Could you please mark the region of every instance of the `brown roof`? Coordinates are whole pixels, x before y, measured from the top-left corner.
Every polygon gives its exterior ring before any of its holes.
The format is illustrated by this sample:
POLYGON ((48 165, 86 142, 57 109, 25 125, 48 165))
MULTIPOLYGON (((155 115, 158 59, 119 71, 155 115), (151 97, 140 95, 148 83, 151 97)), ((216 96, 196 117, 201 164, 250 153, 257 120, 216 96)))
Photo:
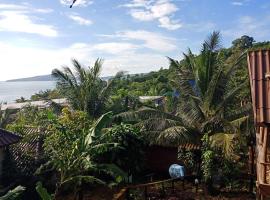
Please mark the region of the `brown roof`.
POLYGON ((16 143, 20 141, 21 137, 15 134, 3 129, 0 129, 0 148, 3 147, 16 143))

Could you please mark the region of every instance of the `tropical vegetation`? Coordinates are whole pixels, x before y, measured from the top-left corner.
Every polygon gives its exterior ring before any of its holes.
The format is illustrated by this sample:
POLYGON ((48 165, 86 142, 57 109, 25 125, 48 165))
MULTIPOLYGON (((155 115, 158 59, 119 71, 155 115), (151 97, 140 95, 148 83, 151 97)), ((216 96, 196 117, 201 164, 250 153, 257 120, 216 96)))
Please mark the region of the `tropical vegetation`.
MULTIPOLYGON (((221 43, 221 37, 219 32, 213 32, 203 43, 200 52, 196 55, 189 49, 180 60, 168 58, 169 66, 167 70, 162 68, 158 71, 145 74, 130 75, 119 72, 116 76, 105 79, 101 77, 102 59, 97 59, 92 67, 85 67, 76 59, 72 60, 72 67, 64 67, 60 69, 54 69, 51 74, 56 78, 57 86, 55 90, 42 91, 32 96, 30 100, 44 100, 49 101, 55 98, 66 98, 70 106, 61 106, 53 103, 47 108, 42 109, 35 107, 27 106, 20 110, 15 112, 0 109, 0 127, 8 129, 22 136, 21 142, 10 147, 4 163, 5 174, 9 176, 2 184, 6 186, 15 183, 22 186, 8 193, 4 197, 12 195, 19 196, 24 189, 23 199, 30 196, 34 199, 82 199, 86 194, 94 196, 96 191, 102 190, 101 195, 115 193, 118 189, 130 184, 145 182, 147 176, 151 171, 148 166, 152 147, 178 149, 178 162, 184 165, 189 173, 208 186, 209 191, 232 188, 239 182, 237 177, 240 173, 247 174, 248 157, 249 149, 254 143, 254 128, 252 124, 251 103, 246 58, 246 53, 249 49, 269 46, 269 42, 256 43, 252 37, 244 36, 233 41, 231 48, 222 48, 221 43), (140 96, 157 96, 162 100, 158 103, 151 100, 147 102, 140 101, 140 96), (186 145, 197 148, 186 149, 186 145), (217 183, 222 178, 222 183, 217 183)), ((17 101, 29 101, 22 98, 17 101)))

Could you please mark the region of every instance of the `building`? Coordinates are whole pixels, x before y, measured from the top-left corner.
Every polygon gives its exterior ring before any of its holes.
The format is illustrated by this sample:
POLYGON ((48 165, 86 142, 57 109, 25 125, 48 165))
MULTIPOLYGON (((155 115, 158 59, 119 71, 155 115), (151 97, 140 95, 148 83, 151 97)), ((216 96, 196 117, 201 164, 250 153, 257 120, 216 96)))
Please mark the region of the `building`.
POLYGON ((8 146, 16 143, 20 141, 21 139, 21 137, 15 134, 3 129, 0 129, 0 176, 1 178, 2 170, 2 165, 5 155, 5 151, 8 146))
POLYGON ((40 109, 50 107, 51 103, 53 102, 58 104, 62 106, 68 106, 68 102, 67 99, 63 98, 61 99, 54 99, 46 101, 45 100, 37 101, 32 101, 20 103, 14 103, 4 104, 1 106, 1 110, 3 110, 3 111, 8 109, 9 110, 19 110, 23 108, 24 107, 28 106, 32 106, 40 108, 40 109))
POLYGON ((248 65, 250 80, 251 91, 253 107, 254 117, 254 121, 256 129, 256 156, 257 180, 256 184, 257 188, 257 198, 262 200, 270 197, 270 49, 266 50, 257 50, 248 52, 248 65))

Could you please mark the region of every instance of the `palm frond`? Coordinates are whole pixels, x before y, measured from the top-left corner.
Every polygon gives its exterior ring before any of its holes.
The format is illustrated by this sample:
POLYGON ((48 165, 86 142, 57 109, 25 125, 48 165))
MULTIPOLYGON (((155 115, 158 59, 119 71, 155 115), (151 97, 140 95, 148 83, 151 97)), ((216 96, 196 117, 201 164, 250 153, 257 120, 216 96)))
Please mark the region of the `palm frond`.
POLYGON ((78 60, 74 59, 70 60, 72 61, 72 64, 75 69, 76 75, 76 79, 74 74, 73 78, 74 77, 76 80, 77 78, 80 83, 84 82, 84 81, 86 77, 86 72, 82 65, 80 64, 78 60))
POLYGON ((178 121, 165 118, 151 118, 149 119, 143 120, 138 123, 134 124, 138 127, 144 130, 149 131, 162 131, 172 126, 182 125, 180 121, 178 121))
POLYGON ((199 122, 200 124, 205 118, 204 114, 205 115, 201 109, 200 104, 197 103, 199 102, 194 101, 193 98, 190 98, 186 101, 182 101, 178 107, 178 109, 176 115, 182 119, 183 123, 192 126, 192 125, 195 127, 199 126, 199 122))
POLYGON ((210 137, 210 145, 214 148, 218 148, 222 150, 224 154, 227 158, 232 158, 233 152, 234 152, 234 148, 236 140, 236 135, 234 134, 226 133, 220 132, 222 133, 217 133, 211 136, 210 137))
POLYGON ((200 136, 198 135, 196 131, 183 126, 172 126, 159 133, 159 135, 156 139, 156 143, 162 145, 167 145, 171 146, 174 145, 176 146, 189 143, 193 144, 197 143, 200 136))
POLYGON ((105 182, 100 179, 97 178, 93 176, 81 175, 77 175, 79 176, 74 176, 70 178, 67 179, 60 184, 63 185, 70 185, 70 184, 75 186, 79 186, 83 184, 84 183, 94 183, 98 184, 105 185, 105 182))
POLYGON ((223 100, 218 104, 216 108, 216 112, 219 112, 221 108, 222 110, 224 106, 225 105, 243 88, 243 85, 244 87, 247 83, 248 82, 243 82, 243 83, 239 85, 233 89, 229 90, 228 93, 224 94, 223 100))
POLYGON ((233 126, 238 127, 240 131, 240 126, 243 124, 243 123, 248 121, 249 120, 249 116, 243 116, 243 117, 236 119, 230 122, 233 126))
POLYGON ((12 200, 19 199, 19 196, 25 191, 25 187, 19 186, 18 186, 12 190, 9 190, 4 196, 0 197, 0 200, 12 200))
POLYGON ((211 105, 215 104, 215 102, 213 102, 215 95, 216 90, 217 90, 220 79, 221 73, 222 72, 221 69, 219 69, 213 74, 207 89, 204 95, 203 100, 203 105, 202 105, 205 110, 209 110, 211 105))
POLYGON ((204 43, 207 48, 207 50, 214 51, 218 49, 219 47, 220 49, 221 38, 220 33, 221 32, 215 31, 210 35, 208 36, 207 41, 206 39, 204 43))
POLYGON ((95 77, 95 79, 99 77, 101 72, 103 61, 103 59, 98 58, 95 62, 94 66, 93 66, 92 70, 93 74, 92 72, 94 79, 95 77))

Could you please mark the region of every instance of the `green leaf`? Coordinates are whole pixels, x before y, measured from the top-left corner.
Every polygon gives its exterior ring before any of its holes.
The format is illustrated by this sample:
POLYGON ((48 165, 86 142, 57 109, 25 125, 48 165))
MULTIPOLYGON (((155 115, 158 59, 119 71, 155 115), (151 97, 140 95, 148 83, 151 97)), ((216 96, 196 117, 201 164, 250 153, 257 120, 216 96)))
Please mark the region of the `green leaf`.
POLYGON ((25 187, 19 186, 18 186, 12 190, 8 191, 7 194, 3 195, 5 196, 0 197, 0 200, 17 200, 21 199, 19 198, 21 194, 25 191, 25 187))
POLYGON ((53 199, 51 195, 48 193, 46 188, 44 188, 41 182, 37 182, 36 187, 36 191, 37 191, 39 195, 42 200, 51 200, 53 199))

